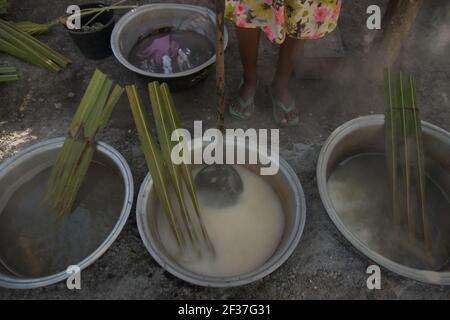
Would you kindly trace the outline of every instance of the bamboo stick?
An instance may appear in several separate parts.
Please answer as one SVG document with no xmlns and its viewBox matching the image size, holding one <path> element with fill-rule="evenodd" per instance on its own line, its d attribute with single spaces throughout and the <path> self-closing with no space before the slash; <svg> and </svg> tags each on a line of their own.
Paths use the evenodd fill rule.
<svg viewBox="0 0 450 320">
<path fill-rule="evenodd" d="M 225 5 L 224 0 L 215 0 L 216 6 L 216 88 L 218 100 L 217 117 L 217 125 L 218 129 L 224 132 L 225 128 L 225 72 L 224 49 L 224 11 Z"/>
</svg>

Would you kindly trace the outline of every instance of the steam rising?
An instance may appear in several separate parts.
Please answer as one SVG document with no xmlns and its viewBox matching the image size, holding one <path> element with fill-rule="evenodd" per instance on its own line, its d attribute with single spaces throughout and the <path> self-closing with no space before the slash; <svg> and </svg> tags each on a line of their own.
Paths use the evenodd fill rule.
<svg viewBox="0 0 450 320">
<path fill-rule="evenodd" d="M 450 4 L 447 4 L 443 7 L 437 8 L 431 19 L 432 31 L 431 29 L 429 49 L 433 55 L 442 54 L 450 50 Z"/>
</svg>

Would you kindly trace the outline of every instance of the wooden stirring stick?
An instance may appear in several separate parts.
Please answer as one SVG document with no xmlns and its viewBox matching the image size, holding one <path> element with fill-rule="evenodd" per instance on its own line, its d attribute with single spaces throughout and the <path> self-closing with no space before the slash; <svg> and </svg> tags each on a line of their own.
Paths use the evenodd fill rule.
<svg viewBox="0 0 450 320">
<path fill-rule="evenodd" d="M 225 72 L 224 49 L 224 12 L 225 4 L 224 0 L 216 0 L 216 88 L 218 100 L 217 115 L 217 128 L 223 132 L 225 131 Z"/>
</svg>

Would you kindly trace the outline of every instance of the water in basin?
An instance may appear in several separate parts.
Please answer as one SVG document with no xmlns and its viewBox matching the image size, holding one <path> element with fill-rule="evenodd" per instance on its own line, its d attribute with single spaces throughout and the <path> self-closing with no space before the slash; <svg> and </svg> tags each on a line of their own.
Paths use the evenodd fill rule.
<svg viewBox="0 0 450 320">
<path fill-rule="evenodd" d="M 132 49 L 129 56 L 129 60 L 133 65 L 142 70 L 153 73 L 168 74 L 183 72 L 192 69 L 201 65 L 211 58 L 215 53 L 214 44 L 206 37 L 194 31 L 180 30 L 169 28 L 162 28 L 139 40 Z"/>
<path fill-rule="evenodd" d="M 0 264 L 9 271 L 12 275 L 20 277 L 42 277 L 64 271 L 71 265 L 79 263 L 95 251 L 107 237 L 114 227 L 120 214 L 123 203 L 124 186 L 121 177 L 109 168 L 99 163 L 93 162 L 89 168 L 86 179 L 82 186 L 75 204 L 76 208 L 73 212 L 59 219 L 42 201 L 44 191 L 51 171 L 51 166 L 36 174 L 20 185 L 12 186 L 13 190 L 0 198 Z"/>
<path fill-rule="evenodd" d="M 199 200 L 204 223 L 216 252 L 214 257 L 205 257 L 200 258 L 195 250 L 187 250 L 180 255 L 176 242 L 167 219 L 161 209 L 158 215 L 158 229 L 160 238 L 167 251 L 185 268 L 200 275 L 223 277 L 238 276 L 255 270 L 262 265 L 273 255 L 280 243 L 284 230 L 285 220 L 280 199 L 270 185 L 263 180 L 260 176 L 241 166 L 234 166 L 242 178 L 244 190 L 235 206 L 219 208 L 205 207 L 205 201 Z M 201 169 L 195 168 L 194 175 Z M 176 204 L 175 194 L 172 198 Z"/>
<path fill-rule="evenodd" d="M 426 185 L 426 211 L 431 222 L 432 250 L 430 255 L 423 244 L 410 242 L 408 232 L 395 229 L 392 219 L 391 197 L 388 186 L 385 155 L 381 154 L 362 154 L 347 159 L 335 168 L 328 180 L 328 191 L 334 207 L 341 220 L 355 237 L 372 250 L 397 263 L 417 269 L 430 270 L 440 270 L 448 265 L 450 254 L 450 202 L 447 194 L 428 176 Z"/>
</svg>

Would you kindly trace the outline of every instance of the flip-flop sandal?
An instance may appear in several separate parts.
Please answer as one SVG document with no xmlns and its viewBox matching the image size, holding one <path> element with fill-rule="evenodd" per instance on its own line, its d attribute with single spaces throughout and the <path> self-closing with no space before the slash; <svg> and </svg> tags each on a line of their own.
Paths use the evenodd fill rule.
<svg viewBox="0 0 450 320">
<path fill-rule="evenodd" d="M 250 97 L 249 99 L 245 100 L 238 96 L 235 101 L 230 104 L 229 108 L 229 112 L 231 116 L 237 119 L 242 120 L 246 120 L 252 116 L 254 112 L 255 109 L 254 96 Z M 242 81 L 239 87 L 242 87 L 243 83 Z M 239 112 L 238 110 L 235 106 L 239 106 Z"/>
<path fill-rule="evenodd" d="M 287 106 L 277 98 L 274 95 L 270 90 L 270 95 L 272 100 L 273 114 L 274 119 L 277 124 L 281 127 L 292 127 L 298 125 L 299 121 L 299 116 L 297 112 L 296 107 L 295 99 L 293 99 L 291 103 Z M 295 112 L 295 117 L 289 117 L 289 115 L 293 113 Z M 289 120 L 286 118 L 290 118 Z"/>
</svg>

